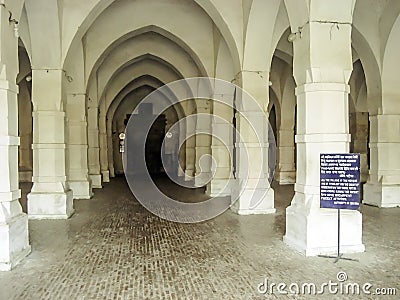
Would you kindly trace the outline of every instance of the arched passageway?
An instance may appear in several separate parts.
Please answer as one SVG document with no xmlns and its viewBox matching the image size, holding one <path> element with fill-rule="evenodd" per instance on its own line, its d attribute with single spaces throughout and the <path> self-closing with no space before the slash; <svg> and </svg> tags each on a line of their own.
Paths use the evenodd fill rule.
<svg viewBox="0 0 400 300">
<path fill-rule="evenodd" d="M 187 80 L 181 89 L 166 91 L 152 107 L 178 99 L 180 103 L 163 110 L 150 135 L 146 155 L 148 169 L 154 174 L 170 171 L 183 182 L 192 182 L 202 193 L 201 197 L 231 198 L 232 211 L 240 215 L 265 215 L 286 208 L 285 230 L 279 233 L 286 245 L 308 256 L 330 253 L 336 250 L 336 212 L 319 208 L 319 154 L 360 152 L 364 186 L 363 203 L 381 207 L 399 207 L 400 165 L 397 153 L 400 143 L 397 124 L 399 120 L 398 90 L 400 7 L 396 1 L 367 1 L 327 0 L 322 8 L 316 1 L 212 0 L 169 1 L 157 0 L 92 0 L 88 1 L 0 0 L 0 173 L 0 230 L 0 269 L 10 270 L 30 252 L 28 219 L 69 219 L 85 200 L 92 204 L 93 194 L 113 185 L 113 178 L 124 173 L 121 134 L 125 132 L 129 118 L 151 92 L 180 80 Z M 343 252 L 364 252 L 362 211 L 348 211 L 344 219 Z M 275 205 L 277 194 L 269 182 L 274 171 L 275 181 L 287 191 L 294 189 L 294 198 L 289 195 L 284 208 Z M 21 210 L 19 181 L 32 181 L 32 187 L 27 196 L 27 215 Z M 180 123 L 175 142 L 163 149 L 160 145 L 170 130 Z M 186 82 L 197 77 L 211 78 L 207 84 L 192 86 Z M 271 155 L 271 134 L 277 139 L 276 160 Z M 163 166 L 160 161 L 162 154 L 167 158 Z M 221 88 L 220 80 L 229 84 Z M 367 14 L 372 22 L 364 22 Z M 319 228 L 330 228 L 326 233 Z"/>
</svg>

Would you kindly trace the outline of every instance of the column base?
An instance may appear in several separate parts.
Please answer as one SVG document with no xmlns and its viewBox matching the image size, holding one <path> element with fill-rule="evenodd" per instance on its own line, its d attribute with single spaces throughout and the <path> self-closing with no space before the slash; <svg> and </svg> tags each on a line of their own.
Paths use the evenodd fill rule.
<svg viewBox="0 0 400 300">
<path fill-rule="evenodd" d="M 366 183 L 364 186 L 363 204 L 375 206 L 382 208 L 387 208 L 400 207 L 400 185 L 383 185 L 380 183 Z"/>
<path fill-rule="evenodd" d="M 182 177 L 186 175 L 185 174 L 182 168 L 180 166 L 178 169 L 178 177 Z"/>
<path fill-rule="evenodd" d="M 26 214 L 20 214 L 5 222 L 0 224 L 0 271 L 9 271 L 13 268 L 31 252 L 31 246 L 29 245 L 28 230 L 28 218 Z"/>
<path fill-rule="evenodd" d="M 212 174 L 207 172 L 203 172 L 200 174 L 196 174 L 195 179 L 195 186 L 198 187 L 203 187 L 210 183 L 210 179 L 212 178 Z"/>
<path fill-rule="evenodd" d="M 73 199 L 89 199 L 93 197 L 93 194 L 90 182 L 88 181 L 69 181 L 68 184 L 73 193 Z"/>
<path fill-rule="evenodd" d="M 110 173 L 107 169 L 107 171 L 102 171 L 102 176 L 103 182 L 108 183 L 110 182 Z"/>
<path fill-rule="evenodd" d="M 192 169 L 186 169 L 185 172 L 185 181 L 192 181 L 194 178 L 194 170 Z"/>
<path fill-rule="evenodd" d="M 68 219 L 74 213 L 73 204 L 73 194 L 72 189 L 64 193 L 31 193 L 27 195 L 28 200 L 27 204 L 28 210 L 28 219 Z"/>
<path fill-rule="evenodd" d="M 274 207 L 274 190 L 271 188 L 267 188 L 265 189 L 256 190 L 252 189 L 244 189 L 237 199 L 235 203 L 231 207 L 232 211 L 240 215 L 245 215 L 268 214 L 272 214 L 276 213 L 276 209 Z M 261 195 L 259 196 L 264 198 L 261 199 L 256 199 L 257 195 Z M 232 196 L 232 201 L 236 200 Z"/>
<path fill-rule="evenodd" d="M 296 180 L 296 171 L 280 171 L 282 172 L 277 172 L 277 174 L 275 176 L 275 180 L 281 185 L 288 185 L 295 184 Z"/>
<path fill-rule="evenodd" d="M 92 188 L 96 188 L 99 189 L 103 188 L 102 183 L 102 176 L 99 174 L 95 174 L 97 175 L 89 175 L 90 179 L 92 183 Z"/>
<path fill-rule="evenodd" d="M 207 194 L 212 197 L 223 197 L 230 196 L 231 194 L 231 184 L 229 179 L 212 179 L 208 186 L 207 187 Z"/>
<path fill-rule="evenodd" d="M 292 201 L 292 205 L 286 209 L 286 233 L 283 239 L 285 244 L 306 256 L 329 255 L 337 253 L 338 232 L 337 215 L 337 210 L 330 209 L 312 208 L 307 207 L 300 203 L 305 199 L 304 195 L 301 196 L 295 195 L 295 199 Z M 341 210 L 341 253 L 357 253 L 365 251 L 365 247 L 362 243 L 362 216 L 359 211 Z"/>
<path fill-rule="evenodd" d="M 23 171 L 19 171 L 19 182 L 30 183 L 32 182 L 33 171 L 29 170 L 25 170 Z"/>
</svg>

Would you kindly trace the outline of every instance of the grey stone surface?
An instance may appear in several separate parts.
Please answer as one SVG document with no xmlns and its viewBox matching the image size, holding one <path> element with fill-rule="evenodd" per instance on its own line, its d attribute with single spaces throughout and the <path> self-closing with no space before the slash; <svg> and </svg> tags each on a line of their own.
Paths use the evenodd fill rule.
<svg viewBox="0 0 400 300">
<path fill-rule="evenodd" d="M 331 280 L 335 282 L 338 271 L 347 272 L 348 281 L 363 284 L 369 281 L 373 286 L 371 291 L 378 287 L 384 288 L 391 287 L 397 288 L 397 296 L 385 296 L 381 299 L 398 299 L 400 291 L 400 209 L 380 209 L 363 205 L 365 253 L 348 255 L 346 257 L 358 258 L 360 262 L 340 261 L 335 265 L 332 260 L 317 257 L 307 258 L 286 247 L 282 241 L 285 228 L 284 208 L 290 204 L 294 186 L 275 186 L 277 214 L 271 215 L 239 216 L 229 211 L 212 220 L 198 224 L 181 224 L 164 221 L 149 213 L 134 199 L 124 180 L 120 178 L 109 183 L 90 200 L 75 200 L 76 213 L 68 220 L 29 221 L 32 253 L 12 271 L 0 273 L 0 299 L 273 299 L 278 298 L 301 299 L 319 298 L 328 299 L 378 299 L 377 295 L 365 295 L 357 296 L 324 294 L 319 296 L 297 295 L 259 294 L 256 287 L 268 277 L 269 282 L 299 283 L 312 282 L 318 285 Z M 190 201 L 205 198 L 199 191 L 183 191 L 170 186 L 161 179 L 160 185 L 171 194 L 177 194 L 184 198 L 192 197 Z M 23 184 L 24 194 L 21 201 L 25 210 L 25 195 L 30 185 Z"/>
</svg>

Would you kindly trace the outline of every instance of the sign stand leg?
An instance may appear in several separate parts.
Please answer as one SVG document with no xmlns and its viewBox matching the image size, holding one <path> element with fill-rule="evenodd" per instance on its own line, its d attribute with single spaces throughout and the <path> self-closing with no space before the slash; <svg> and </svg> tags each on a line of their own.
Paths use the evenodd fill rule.
<svg viewBox="0 0 400 300">
<path fill-rule="evenodd" d="M 346 258 L 342 256 L 344 255 L 340 253 L 340 218 L 341 214 L 340 212 L 340 208 L 336 211 L 338 211 L 338 215 L 337 213 L 338 219 L 337 217 L 338 223 L 337 221 L 338 227 L 338 232 L 337 237 L 338 241 L 337 248 L 337 256 L 319 255 L 317 256 L 319 257 L 328 258 L 332 258 L 334 259 L 334 263 L 337 263 L 340 259 L 344 260 L 353 261 L 359 261 L 356 259 Z"/>
</svg>

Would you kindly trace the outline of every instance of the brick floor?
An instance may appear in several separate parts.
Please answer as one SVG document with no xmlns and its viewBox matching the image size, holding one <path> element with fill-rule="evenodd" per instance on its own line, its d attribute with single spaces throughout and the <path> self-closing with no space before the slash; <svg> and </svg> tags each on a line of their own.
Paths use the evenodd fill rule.
<svg viewBox="0 0 400 300">
<path fill-rule="evenodd" d="M 0 299 L 201 299 L 273 299 L 277 298 L 310 299 L 310 295 L 262 295 L 257 292 L 257 286 L 267 278 L 271 282 L 297 283 L 312 282 L 318 285 L 331 280 L 337 283 L 337 272 L 347 272 L 348 281 L 363 284 L 369 281 L 373 286 L 372 291 L 377 287 L 385 288 L 392 287 L 397 288 L 397 296 L 386 296 L 381 298 L 398 299 L 400 291 L 400 209 L 380 209 L 366 206 L 362 207 L 364 222 L 364 241 L 367 251 L 362 254 L 347 255 L 347 257 L 359 258 L 359 262 L 340 261 L 335 265 L 332 260 L 316 257 L 308 259 L 286 247 L 282 241 L 285 225 L 284 208 L 289 205 L 293 192 L 293 186 L 276 187 L 275 191 L 277 211 L 276 215 L 250 216 L 238 216 L 229 211 L 215 219 L 198 224 L 181 224 L 164 221 L 146 211 L 133 197 L 123 179 L 116 179 L 101 190 L 97 190 L 94 199 L 75 201 L 76 214 L 70 220 L 42 221 L 30 221 L 30 238 L 33 251 L 17 268 L 10 272 L 0 273 Z M 376 295 L 350 296 L 326 294 L 314 297 L 329 299 L 378 299 Z M 191 197 L 203 197 L 197 192 L 192 192 Z M 22 185 L 23 191 L 27 191 L 30 186 Z M 24 195 L 21 202 L 25 206 Z"/>
</svg>

